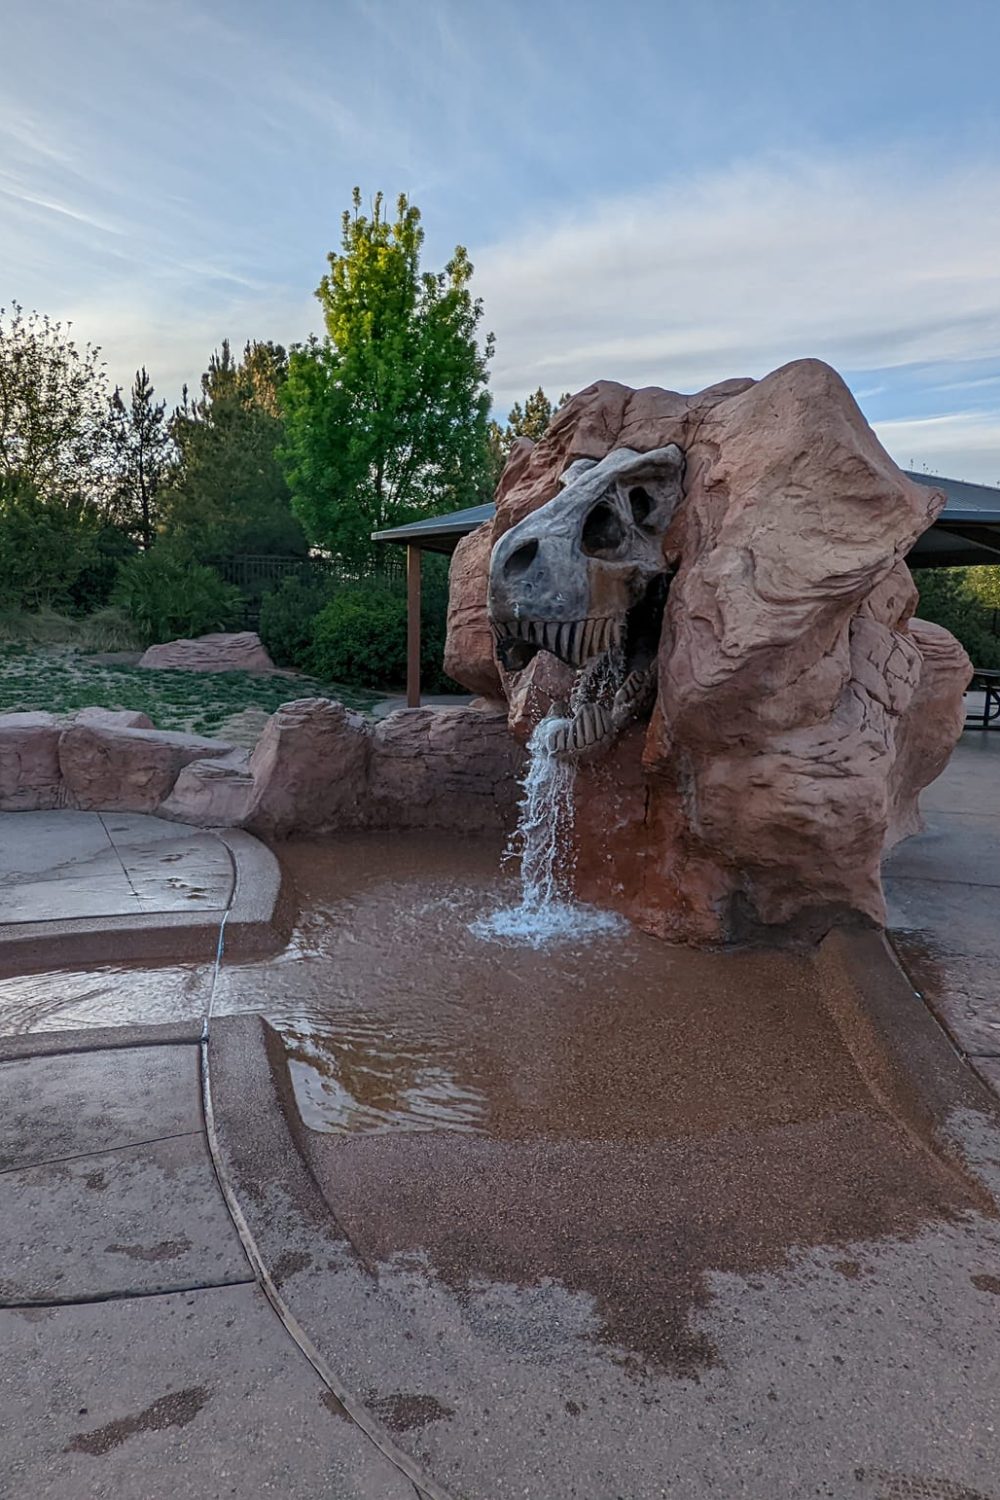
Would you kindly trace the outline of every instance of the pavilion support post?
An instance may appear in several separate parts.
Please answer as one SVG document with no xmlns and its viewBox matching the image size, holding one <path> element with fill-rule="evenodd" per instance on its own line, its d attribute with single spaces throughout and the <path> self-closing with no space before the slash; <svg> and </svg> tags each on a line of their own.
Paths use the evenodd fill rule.
<svg viewBox="0 0 1000 1500">
<path fill-rule="evenodd" d="M 421 548 L 412 544 L 407 544 L 407 707 L 412 708 L 419 707 L 421 700 L 420 676 L 421 632 Z"/>
</svg>

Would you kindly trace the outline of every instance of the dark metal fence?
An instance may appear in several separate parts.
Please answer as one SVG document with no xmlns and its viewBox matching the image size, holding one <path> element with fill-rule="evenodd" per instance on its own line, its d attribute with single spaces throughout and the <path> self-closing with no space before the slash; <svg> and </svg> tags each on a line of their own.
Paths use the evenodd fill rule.
<svg viewBox="0 0 1000 1500">
<path fill-rule="evenodd" d="M 215 564 L 216 569 L 225 581 L 237 587 L 244 596 L 242 628 L 256 628 L 259 622 L 262 599 L 287 577 L 298 577 L 304 582 L 322 582 L 332 587 L 341 582 L 401 580 L 405 577 L 405 553 L 403 549 L 386 548 L 377 565 L 352 569 L 332 559 L 319 556 L 283 555 L 278 554 L 246 555 L 225 558 Z"/>
</svg>

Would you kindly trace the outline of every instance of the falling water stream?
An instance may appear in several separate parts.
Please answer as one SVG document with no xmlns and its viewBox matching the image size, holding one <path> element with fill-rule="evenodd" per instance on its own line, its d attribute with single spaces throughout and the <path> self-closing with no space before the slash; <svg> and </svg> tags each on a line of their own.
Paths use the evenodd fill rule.
<svg viewBox="0 0 1000 1500">
<path fill-rule="evenodd" d="M 618 916 L 575 901 L 572 896 L 572 834 L 575 767 L 572 761 L 555 755 L 552 748 L 555 733 L 566 721 L 552 714 L 538 723 L 528 743 L 528 762 L 518 824 L 505 853 L 505 858 L 520 858 L 521 897 L 517 905 L 497 911 L 471 925 L 476 936 L 501 939 L 536 948 L 552 943 L 623 931 L 628 925 Z"/>
</svg>

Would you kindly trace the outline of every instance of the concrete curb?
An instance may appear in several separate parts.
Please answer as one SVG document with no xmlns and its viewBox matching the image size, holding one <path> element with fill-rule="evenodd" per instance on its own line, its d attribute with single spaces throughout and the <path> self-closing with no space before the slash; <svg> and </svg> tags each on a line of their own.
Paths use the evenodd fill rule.
<svg viewBox="0 0 1000 1500">
<path fill-rule="evenodd" d="M 955 1128 L 956 1115 L 968 1110 L 987 1117 L 993 1126 L 1000 1129 L 1000 1102 L 959 1054 L 949 1036 L 911 984 L 883 931 L 835 929 L 820 945 L 814 962 L 822 985 L 822 999 L 871 1094 L 891 1116 L 898 1120 L 924 1149 L 933 1153 L 947 1168 L 960 1171 L 967 1185 L 973 1187 L 985 1211 L 995 1215 L 999 1206 Z"/>
<path fill-rule="evenodd" d="M 208 962 L 216 956 L 221 921 L 226 916 L 225 941 L 228 956 L 237 960 L 276 951 L 288 941 L 293 913 L 287 894 L 283 898 L 281 866 L 273 852 L 253 836 L 238 830 L 208 829 L 228 850 L 233 869 L 233 891 L 227 911 L 169 912 L 13 923 L 0 927 L 0 971 L 21 974 L 45 970 L 113 962 Z"/>
<path fill-rule="evenodd" d="M 223 1193 L 258 1281 L 286 1329 L 319 1374 L 344 1413 L 410 1481 L 422 1500 L 451 1500 L 448 1491 L 428 1472 L 419 1455 L 397 1440 L 335 1371 L 325 1353 L 327 1319 L 315 1316 L 316 1272 L 330 1265 L 331 1252 L 345 1254 L 364 1270 L 363 1261 L 341 1230 L 332 1209 L 309 1168 L 297 1137 L 302 1127 L 294 1101 L 280 1037 L 262 1016 L 244 1014 L 213 1019 L 204 1053 L 205 1116 L 210 1146 Z M 303 1313 L 321 1330 L 316 1344 L 311 1337 Z"/>
<path fill-rule="evenodd" d="M 201 1038 L 203 1021 L 196 1020 L 161 1024 L 77 1029 L 0 1037 L 0 1063 L 32 1057 L 50 1056 L 97 1051 L 180 1045 L 196 1045 Z"/>
</svg>

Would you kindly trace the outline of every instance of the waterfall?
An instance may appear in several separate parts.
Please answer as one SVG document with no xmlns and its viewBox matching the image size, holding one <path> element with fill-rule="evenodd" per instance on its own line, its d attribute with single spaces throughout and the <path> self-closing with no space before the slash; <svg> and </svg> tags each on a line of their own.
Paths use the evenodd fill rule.
<svg viewBox="0 0 1000 1500">
<path fill-rule="evenodd" d="M 550 942 L 621 931 L 627 924 L 615 915 L 573 901 L 572 860 L 573 795 L 576 770 L 573 762 L 552 753 L 553 734 L 566 721 L 552 714 L 537 724 L 527 744 L 528 760 L 519 807 L 519 821 L 504 854 L 504 860 L 519 858 L 521 892 L 519 904 L 497 911 L 473 924 L 472 930 L 479 936 L 504 939 L 539 948 Z"/>
</svg>

